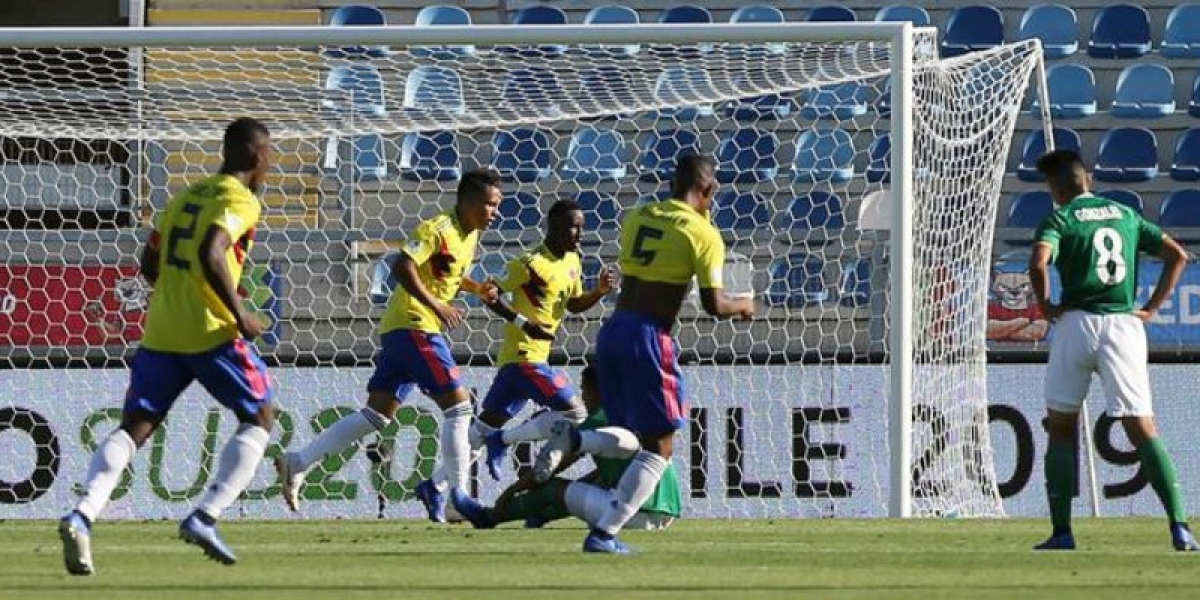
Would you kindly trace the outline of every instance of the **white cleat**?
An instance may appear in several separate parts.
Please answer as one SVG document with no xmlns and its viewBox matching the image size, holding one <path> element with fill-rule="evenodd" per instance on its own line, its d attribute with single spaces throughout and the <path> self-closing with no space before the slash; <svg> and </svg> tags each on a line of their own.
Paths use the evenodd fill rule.
<svg viewBox="0 0 1200 600">
<path fill-rule="evenodd" d="M 305 477 L 305 473 L 300 471 L 293 470 L 288 459 L 288 454 L 285 453 L 275 459 L 275 466 L 282 488 L 282 495 L 289 509 L 295 512 L 299 510 L 299 491 Z"/>
<path fill-rule="evenodd" d="M 76 513 L 71 513 L 60 521 L 58 529 L 63 545 L 64 564 L 69 573 L 75 575 L 90 575 L 94 573 L 94 569 L 90 547 L 90 529 L 86 521 Z"/>
<path fill-rule="evenodd" d="M 544 483 L 552 477 L 567 455 L 576 451 L 577 437 L 574 424 L 567 420 L 563 419 L 555 422 L 551 425 L 549 437 L 537 455 L 534 466 L 534 473 L 536 481 Z"/>
</svg>

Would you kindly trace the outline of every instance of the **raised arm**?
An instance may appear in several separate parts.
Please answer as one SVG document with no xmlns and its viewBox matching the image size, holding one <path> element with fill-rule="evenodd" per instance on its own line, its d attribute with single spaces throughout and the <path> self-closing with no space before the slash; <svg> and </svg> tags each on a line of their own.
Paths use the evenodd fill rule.
<svg viewBox="0 0 1200 600">
<path fill-rule="evenodd" d="M 590 291 L 569 299 L 567 302 L 567 310 L 572 313 L 578 314 L 587 311 L 597 304 L 603 297 L 612 292 L 614 288 L 615 278 L 612 271 L 608 266 L 604 266 L 599 275 L 596 287 Z"/>
</svg>

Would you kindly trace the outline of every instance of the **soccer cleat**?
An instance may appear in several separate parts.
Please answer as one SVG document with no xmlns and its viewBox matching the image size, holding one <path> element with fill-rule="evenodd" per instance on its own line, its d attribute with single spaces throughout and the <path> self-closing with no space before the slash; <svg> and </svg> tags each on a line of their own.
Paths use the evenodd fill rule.
<svg viewBox="0 0 1200 600">
<path fill-rule="evenodd" d="M 590 533 L 585 539 L 583 545 L 583 552 L 588 553 L 627 554 L 631 554 L 634 550 L 615 537 L 603 538 L 594 533 Z"/>
<path fill-rule="evenodd" d="M 282 495 L 289 509 L 295 512 L 299 510 L 299 491 L 305 477 L 304 473 L 292 469 L 288 454 L 285 453 L 275 459 L 275 466 L 282 489 Z"/>
<path fill-rule="evenodd" d="M 537 455 L 534 466 L 535 479 L 540 483 L 548 481 L 567 455 L 576 452 L 578 445 L 578 435 L 573 424 L 564 419 L 555 422 L 551 425 L 549 437 Z"/>
<path fill-rule="evenodd" d="M 1186 524 L 1179 523 L 1171 524 L 1172 545 L 1176 551 L 1200 551 L 1200 546 Z"/>
<path fill-rule="evenodd" d="M 1053 535 L 1044 542 L 1035 546 L 1033 550 L 1076 550 L 1076 544 L 1072 533 L 1062 533 Z"/>
<path fill-rule="evenodd" d="M 486 462 L 489 473 L 495 481 L 500 481 L 503 464 L 503 462 L 507 455 L 507 446 L 503 441 L 502 434 L 502 430 L 496 430 L 485 436 L 485 442 L 487 454 Z"/>
<path fill-rule="evenodd" d="M 90 548 L 90 526 L 85 518 L 79 512 L 73 511 L 61 519 L 58 528 L 63 545 L 63 554 L 66 570 L 73 575 L 90 575 L 94 573 L 94 568 Z"/>
<path fill-rule="evenodd" d="M 539 529 L 544 527 L 547 523 L 546 519 L 539 515 L 535 515 L 524 518 L 524 527 L 530 529 Z"/>
<path fill-rule="evenodd" d="M 495 523 L 492 518 L 490 512 L 461 490 L 456 488 L 450 491 L 451 502 L 456 511 L 465 519 L 471 523 L 477 529 L 491 529 L 495 527 Z"/>
<path fill-rule="evenodd" d="M 194 544 L 199 546 L 209 558 L 226 565 L 236 564 L 236 557 L 233 552 L 224 542 L 221 538 L 214 523 L 207 523 L 195 512 L 194 512 L 181 522 L 179 529 L 180 538 L 189 544 Z"/>
<path fill-rule="evenodd" d="M 446 516 L 446 501 L 445 494 L 439 491 L 431 480 L 423 480 L 417 486 L 415 490 L 416 495 L 426 508 L 428 517 L 431 522 L 438 523 L 444 523 L 447 521 Z"/>
</svg>

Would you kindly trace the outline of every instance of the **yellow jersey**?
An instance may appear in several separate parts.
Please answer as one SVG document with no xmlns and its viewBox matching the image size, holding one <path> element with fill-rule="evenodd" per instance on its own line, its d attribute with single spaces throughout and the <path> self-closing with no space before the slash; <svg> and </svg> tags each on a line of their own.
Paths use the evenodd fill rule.
<svg viewBox="0 0 1200 600">
<path fill-rule="evenodd" d="M 240 336 L 235 318 L 206 280 L 199 253 L 202 240 L 213 225 L 226 231 L 233 242 L 226 253 L 226 263 L 233 281 L 239 282 L 261 212 L 260 202 L 253 192 L 232 175 L 215 175 L 193 185 L 170 200 L 164 210 L 159 213 L 149 244 L 158 251 L 158 275 L 148 308 L 142 345 L 149 350 L 184 353 L 198 353 L 210 350 Z"/>
<path fill-rule="evenodd" d="M 628 212 L 622 221 L 621 229 L 619 265 L 623 276 L 632 276 L 645 281 L 687 285 L 695 275 L 700 288 L 722 288 L 725 247 L 718 231 L 706 217 L 682 201 L 672 199 L 642 205 Z"/>
<path fill-rule="evenodd" d="M 464 275 L 473 261 L 480 232 L 465 233 L 453 207 L 452 208 L 419 225 L 401 250 L 417 265 L 419 279 L 433 297 L 442 302 L 451 302 L 458 292 Z M 399 329 L 417 330 L 431 333 L 439 333 L 442 329 L 442 323 L 431 309 L 412 296 L 398 283 L 391 297 L 382 319 L 380 334 Z"/>
<path fill-rule="evenodd" d="M 511 307 L 518 313 L 552 333 L 557 331 L 566 312 L 568 300 L 583 295 L 582 269 L 580 258 L 576 252 L 565 252 L 562 257 L 555 257 L 544 245 L 512 259 L 507 265 L 507 274 L 497 283 L 502 293 L 512 293 Z M 510 322 L 505 328 L 504 338 L 498 360 L 500 366 L 520 362 L 543 363 L 548 361 L 551 345 L 549 340 L 533 340 L 520 328 Z"/>
</svg>

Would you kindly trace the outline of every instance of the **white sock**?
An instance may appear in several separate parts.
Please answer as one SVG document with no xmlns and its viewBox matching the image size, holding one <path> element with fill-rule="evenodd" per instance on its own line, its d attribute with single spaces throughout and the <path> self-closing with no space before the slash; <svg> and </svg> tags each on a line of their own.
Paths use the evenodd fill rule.
<svg viewBox="0 0 1200 600">
<path fill-rule="evenodd" d="M 77 503 L 75 509 L 93 522 L 97 519 L 110 498 L 124 470 L 128 465 L 137 449 L 136 445 L 127 432 L 118 428 L 107 436 L 95 450 L 84 486 L 85 490 L 83 497 Z"/>
<path fill-rule="evenodd" d="M 475 419 L 471 424 L 468 438 L 470 446 L 473 450 L 481 448 L 485 445 L 487 436 L 494 432 L 497 429 L 477 419 Z"/>
<path fill-rule="evenodd" d="M 592 430 L 580 431 L 580 452 L 603 458 L 628 459 L 637 454 L 640 449 L 640 444 L 636 436 L 628 430 L 620 427 L 602 427 Z"/>
<path fill-rule="evenodd" d="M 298 472 L 304 472 L 328 455 L 339 452 L 371 433 L 381 430 L 390 424 L 391 420 L 369 407 L 364 407 L 360 411 L 347 415 L 319 434 L 315 439 L 299 451 L 286 453 L 291 469 Z"/>
<path fill-rule="evenodd" d="M 656 454 L 640 450 L 623 474 L 616 488 L 616 502 L 612 503 L 597 522 L 595 528 L 615 536 L 628 521 L 633 517 L 652 494 L 659 482 L 668 463 L 667 459 Z"/>
<path fill-rule="evenodd" d="M 595 527 L 604 514 L 617 499 L 613 491 L 605 489 L 592 485 L 580 482 L 572 482 L 567 486 L 564 500 L 569 513 L 584 521 L 591 527 Z"/>
<path fill-rule="evenodd" d="M 269 432 L 260 426 L 247 424 L 241 424 L 227 443 L 220 456 L 217 471 L 213 482 L 196 508 L 215 519 L 219 518 L 222 511 L 233 503 L 251 481 L 264 454 L 269 438 Z"/>
<path fill-rule="evenodd" d="M 472 417 L 472 409 L 469 402 L 464 402 L 444 410 L 440 436 L 442 459 L 442 479 L 448 488 L 466 489 L 469 472 L 470 461 L 473 455 L 468 434 Z"/>
<path fill-rule="evenodd" d="M 506 445 L 511 445 L 519 442 L 544 440 L 549 438 L 551 425 L 558 420 L 566 419 L 577 425 L 586 418 L 586 411 L 581 408 L 564 411 L 543 411 L 518 425 L 510 429 L 504 430 L 501 437 Z"/>
</svg>

